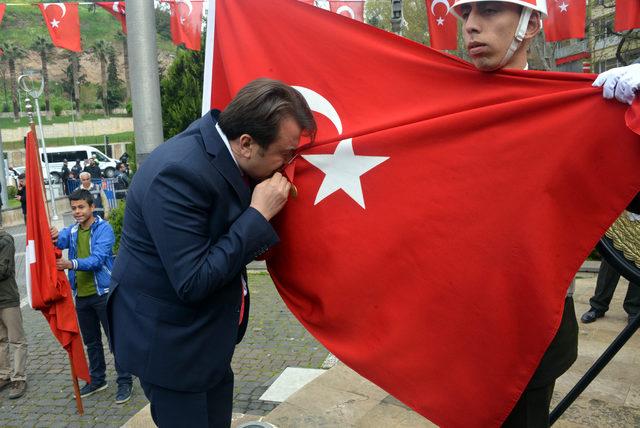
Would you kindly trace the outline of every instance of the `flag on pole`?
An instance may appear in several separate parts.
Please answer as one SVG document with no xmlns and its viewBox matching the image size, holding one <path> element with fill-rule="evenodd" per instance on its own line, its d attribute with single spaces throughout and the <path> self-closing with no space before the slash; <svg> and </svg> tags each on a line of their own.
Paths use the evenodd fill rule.
<svg viewBox="0 0 640 428">
<path fill-rule="evenodd" d="M 614 24 L 614 31 L 625 31 L 640 28 L 640 0 L 616 0 L 616 10 Z"/>
<path fill-rule="evenodd" d="M 185 48 L 192 50 L 199 51 L 201 47 L 201 38 L 203 2 L 174 1 L 170 3 L 171 18 L 170 19 L 170 27 L 173 43 L 176 45 L 184 44 Z"/>
<path fill-rule="evenodd" d="M 428 23 L 430 38 L 430 45 L 433 49 L 444 50 L 452 50 L 457 49 L 457 18 L 449 11 L 451 7 L 448 0 L 426 0 Z"/>
<path fill-rule="evenodd" d="M 44 197 L 42 173 L 35 134 L 30 131 L 27 136 L 25 173 L 26 171 L 27 220 L 26 237 L 27 241 L 26 252 L 26 288 L 31 307 L 42 312 L 49 324 L 51 331 L 69 355 L 75 376 L 90 382 L 88 369 L 77 321 L 77 317 L 68 280 L 64 272 L 56 270 L 56 259 L 61 256 L 61 251 L 55 249 L 51 239 Z"/>
<path fill-rule="evenodd" d="M 548 0 L 547 4 L 548 8 L 548 15 L 547 19 L 543 21 L 543 26 L 546 42 L 558 41 L 575 38 L 580 39 L 585 37 L 586 3 L 584 0 Z"/>
<path fill-rule="evenodd" d="M 330 10 L 335 13 L 357 20 L 364 23 L 364 10 L 365 4 L 364 0 L 356 0 L 334 1 L 329 1 Z"/>
<path fill-rule="evenodd" d="M 640 101 L 629 106 L 602 98 L 601 89 L 591 87 L 594 75 L 514 70 L 486 73 L 461 60 L 369 26 L 337 17 L 332 13 L 287 0 L 217 0 L 214 43 L 207 44 L 205 86 L 205 104 L 222 110 L 241 87 L 257 77 L 272 77 L 297 87 L 316 114 L 319 130 L 315 144 L 303 148 L 289 170 L 299 193 L 273 221 L 281 240 L 266 262 L 283 300 L 303 325 L 343 362 L 440 426 L 498 426 L 504 421 L 523 391 L 560 325 L 566 293 L 573 276 L 600 237 L 640 189 L 640 175 L 633 173 L 640 163 Z"/>
<path fill-rule="evenodd" d="M 126 3 L 121 1 L 115 2 L 97 2 L 96 4 L 106 10 L 120 22 L 122 28 L 122 32 L 127 35 L 126 18 Z"/>
<path fill-rule="evenodd" d="M 81 52 L 80 22 L 77 3 L 42 3 L 38 4 L 49 32 L 53 44 L 58 47 L 77 52 Z"/>
<path fill-rule="evenodd" d="M 2 22 L 3 18 L 6 8 L 6 4 L 0 4 L 0 25 Z"/>
</svg>

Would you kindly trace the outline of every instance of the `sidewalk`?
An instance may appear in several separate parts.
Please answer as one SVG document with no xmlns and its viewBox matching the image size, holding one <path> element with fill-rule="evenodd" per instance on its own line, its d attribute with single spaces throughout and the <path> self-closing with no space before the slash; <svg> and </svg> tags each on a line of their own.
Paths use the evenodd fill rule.
<svg viewBox="0 0 640 428">
<path fill-rule="evenodd" d="M 297 391 L 267 415 L 235 414 L 232 427 L 240 427 L 252 421 L 268 422 L 280 428 L 297 427 L 431 427 L 433 424 L 342 364 L 339 363 Z M 620 427 L 632 427 L 640 425 L 640 337 L 635 335 L 554 426 L 563 428 L 615 426 Z M 621 280 L 613 299 L 610 310 L 605 317 L 592 324 L 580 324 L 578 360 L 569 371 L 558 380 L 552 403 L 552 407 L 560 401 L 615 337 L 626 325 L 627 318 L 622 308 L 622 303 L 627 287 L 627 281 Z M 576 277 L 575 308 L 578 317 L 589 308 L 588 301 L 594 291 L 596 274 L 592 272 L 598 268 L 598 262 L 588 262 L 583 268 L 589 272 L 580 272 Z M 124 426 L 130 427 L 153 427 L 147 406 Z M 253 268 L 259 268 L 264 265 L 256 264 Z"/>
</svg>

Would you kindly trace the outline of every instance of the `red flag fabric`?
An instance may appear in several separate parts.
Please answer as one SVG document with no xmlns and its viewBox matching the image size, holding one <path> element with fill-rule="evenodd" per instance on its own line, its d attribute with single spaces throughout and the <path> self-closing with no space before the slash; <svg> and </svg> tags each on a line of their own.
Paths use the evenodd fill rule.
<svg viewBox="0 0 640 428">
<path fill-rule="evenodd" d="M 240 87 L 258 77 L 274 77 L 297 87 L 317 114 L 318 138 L 289 166 L 299 197 L 291 199 L 274 221 L 281 240 L 266 263 L 283 300 L 303 325 L 339 359 L 440 426 L 500 426 L 517 401 L 559 327 L 567 288 L 578 268 L 599 239 L 640 188 L 640 175 L 633 173 L 640 162 L 640 102 L 631 106 L 602 98 L 601 89 L 591 87 L 594 75 L 514 70 L 482 73 L 466 62 L 364 24 L 346 21 L 327 11 L 284 0 L 217 0 L 214 46 L 208 46 L 207 67 L 211 67 L 211 107 L 223 109 Z"/>
<path fill-rule="evenodd" d="M 0 24 L 1 24 L 3 19 L 4 13 L 6 9 L 6 5 L 4 4 L 0 4 Z"/>
<path fill-rule="evenodd" d="M 448 0 L 426 0 L 426 4 L 428 20 L 428 24 L 430 37 L 430 45 L 433 49 L 444 50 L 453 50 L 457 49 L 457 19 L 453 14 L 448 12 L 451 6 Z"/>
<path fill-rule="evenodd" d="M 364 22 L 364 9 L 365 1 L 348 1 L 329 1 L 330 10 L 335 13 L 352 18 L 361 22 Z"/>
<path fill-rule="evenodd" d="M 616 0 L 616 10 L 614 22 L 614 31 L 622 31 L 640 28 L 640 0 Z"/>
<path fill-rule="evenodd" d="M 26 250 L 27 266 L 25 270 L 27 278 L 26 287 L 31 307 L 42 312 L 49 324 L 51 331 L 69 355 L 75 375 L 89 382 L 90 378 L 82 341 L 79 331 L 76 312 L 71 293 L 71 288 L 65 273 L 56 269 L 56 258 L 61 258 L 61 251 L 54 248 L 51 238 L 43 194 L 42 173 L 35 134 L 29 132 L 27 136 L 26 159 L 27 224 L 26 233 L 27 243 Z"/>
<path fill-rule="evenodd" d="M 192 2 L 188 0 L 177 0 L 170 3 L 171 17 L 170 26 L 173 43 L 176 45 L 184 44 L 187 49 L 199 51 L 201 47 L 201 37 L 203 2 Z"/>
<path fill-rule="evenodd" d="M 548 0 L 547 4 L 548 8 L 548 18 L 542 22 L 546 41 L 549 42 L 575 38 L 585 38 L 586 2 L 583 0 Z"/>
<path fill-rule="evenodd" d="M 52 42 L 55 46 L 77 52 L 81 51 L 80 23 L 77 3 L 42 3 L 38 5 L 41 11 L 49 32 Z"/>
<path fill-rule="evenodd" d="M 97 2 L 97 5 L 105 9 L 120 22 L 122 29 L 123 33 L 127 35 L 126 18 L 126 2 L 116 1 L 118 2 Z"/>
</svg>

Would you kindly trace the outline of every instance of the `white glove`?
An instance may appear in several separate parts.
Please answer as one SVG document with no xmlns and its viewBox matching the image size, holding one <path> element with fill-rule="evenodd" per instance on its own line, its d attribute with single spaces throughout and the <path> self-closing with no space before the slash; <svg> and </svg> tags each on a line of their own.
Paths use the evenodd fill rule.
<svg viewBox="0 0 640 428">
<path fill-rule="evenodd" d="M 603 86 L 603 97 L 607 99 L 615 98 L 620 101 L 628 104 L 632 104 L 634 97 L 640 90 L 640 64 L 633 64 L 628 66 L 615 68 L 601 73 L 592 84 L 595 87 Z"/>
</svg>

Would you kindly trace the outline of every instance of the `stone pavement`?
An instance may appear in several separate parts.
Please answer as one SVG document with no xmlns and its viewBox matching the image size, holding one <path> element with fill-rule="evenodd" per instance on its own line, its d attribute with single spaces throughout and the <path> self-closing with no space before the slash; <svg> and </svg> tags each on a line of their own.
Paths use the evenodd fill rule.
<svg viewBox="0 0 640 428">
<path fill-rule="evenodd" d="M 14 236 L 16 244 L 16 277 L 24 305 L 22 309 L 25 331 L 29 344 L 29 351 L 27 371 L 28 381 L 28 390 L 25 396 L 16 400 L 8 400 L 8 390 L 0 392 L 0 427 L 120 427 L 148 403 L 138 383 L 134 381 L 133 399 L 122 405 L 115 405 L 115 373 L 112 356 L 108 352 L 104 338 L 109 388 L 83 400 L 85 409 L 84 417 L 77 415 L 66 354 L 54 338 L 44 318 L 40 313 L 29 308 L 26 302 L 24 261 L 25 241 L 25 229 L 23 225 L 6 229 Z M 252 306 L 249 328 L 242 344 L 236 349 L 233 366 L 236 376 L 234 396 L 234 411 L 246 414 L 265 415 L 278 404 L 257 400 L 276 377 L 288 366 L 320 368 L 328 353 L 295 319 L 286 308 L 266 273 L 250 274 Z M 69 225 L 70 218 L 66 215 L 65 222 Z"/>
</svg>

